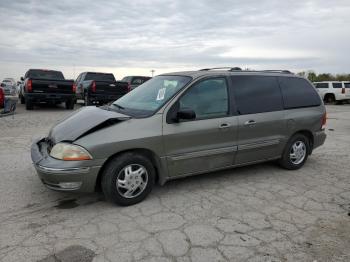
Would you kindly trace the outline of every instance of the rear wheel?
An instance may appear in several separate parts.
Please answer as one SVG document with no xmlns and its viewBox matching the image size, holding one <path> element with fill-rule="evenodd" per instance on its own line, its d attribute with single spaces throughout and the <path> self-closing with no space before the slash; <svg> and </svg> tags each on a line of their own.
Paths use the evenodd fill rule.
<svg viewBox="0 0 350 262">
<path fill-rule="evenodd" d="M 27 99 L 25 102 L 26 108 L 26 110 L 33 110 L 34 107 L 33 102 Z"/>
<path fill-rule="evenodd" d="M 74 109 L 74 100 L 67 100 L 65 103 L 65 105 L 66 109 L 70 110 Z"/>
<path fill-rule="evenodd" d="M 304 135 L 302 134 L 295 134 L 289 141 L 286 146 L 282 156 L 280 160 L 279 159 L 279 163 L 284 169 L 294 170 L 298 169 L 302 167 L 306 161 L 310 152 L 310 142 L 308 138 Z"/>
<path fill-rule="evenodd" d="M 336 100 L 334 95 L 332 94 L 326 94 L 325 99 L 324 99 L 326 103 L 330 104 L 334 104 Z"/>
<path fill-rule="evenodd" d="M 103 192 L 108 200 L 117 204 L 125 206 L 132 205 L 140 202 L 147 197 L 147 196 L 151 191 L 155 182 L 155 170 L 150 160 L 146 157 L 140 154 L 134 153 L 126 153 L 116 157 L 109 162 L 104 170 L 101 183 Z"/>
<path fill-rule="evenodd" d="M 84 105 L 86 106 L 90 106 L 91 104 L 91 102 L 87 93 L 86 95 L 85 93 L 84 98 Z"/>
<path fill-rule="evenodd" d="M 22 94 L 21 96 L 20 94 L 20 102 L 21 104 L 25 104 L 25 99 Z"/>
</svg>

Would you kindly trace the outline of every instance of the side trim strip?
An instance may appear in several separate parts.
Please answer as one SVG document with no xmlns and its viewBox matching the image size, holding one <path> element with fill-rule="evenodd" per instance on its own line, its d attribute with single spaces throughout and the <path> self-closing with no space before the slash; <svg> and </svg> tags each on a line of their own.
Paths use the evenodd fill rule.
<svg viewBox="0 0 350 262">
<path fill-rule="evenodd" d="M 176 161 L 194 158 L 201 157 L 209 156 L 213 155 L 217 155 L 227 153 L 233 152 L 232 153 L 237 151 L 237 146 L 232 146 L 234 147 L 229 147 L 217 149 L 213 149 L 200 151 L 197 152 L 185 153 L 182 155 L 170 156 L 170 160 L 172 161 Z"/>
<path fill-rule="evenodd" d="M 273 140 L 265 141 L 257 143 L 253 143 L 249 144 L 238 145 L 238 151 L 247 150 L 251 149 L 264 147 L 274 145 L 276 145 L 280 143 L 280 141 L 279 139 L 275 139 Z"/>
</svg>

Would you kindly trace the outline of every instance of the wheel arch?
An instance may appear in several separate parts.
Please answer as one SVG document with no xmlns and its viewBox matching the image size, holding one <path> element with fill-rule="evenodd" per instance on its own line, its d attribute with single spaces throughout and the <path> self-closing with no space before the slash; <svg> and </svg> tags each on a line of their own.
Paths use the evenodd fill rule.
<svg viewBox="0 0 350 262">
<path fill-rule="evenodd" d="M 328 93 L 330 92 L 326 93 L 325 93 L 323 97 L 323 100 L 327 100 L 325 99 L 328 98 L 330 96 L 331 96 L 335 99 L 333 100 L 336 100 L 336 95 L 333 93 Z"/>
<path fill-rule="evenodd" d="M 290 137 L 290 139 L 296 135 L 297 134 L 302 134 L 308 138 L 310 143 L 310 150 L 309 155 L 311 155 L 313 150 L 314 141 L 314 137 L 313 133 L 309 130 L 303 129 L 304 130 L 299 130 L 293 133 Z"/>
<path fill-rule="evenodd" d="M 118 152 L 110 156 L 104 163 L 99 171 L 96 181 L 95 187 L 95 191 L 100 192 L 101 190 L 101 182 L 103 173 L 108 163 L 114 158 L 126 153 L 137 153 L 142 155 L 148 158 L 152 163 L 155 169 L 156 173 L 156 183 L 164 184 L 165 180 L 165 178 L 161 175 L 166 171 L 162 167 L 161 160 L 152 150 L 144 148 L 135 148 L 133 149 L 129 149 L 121 151 Z"/>
</svg>

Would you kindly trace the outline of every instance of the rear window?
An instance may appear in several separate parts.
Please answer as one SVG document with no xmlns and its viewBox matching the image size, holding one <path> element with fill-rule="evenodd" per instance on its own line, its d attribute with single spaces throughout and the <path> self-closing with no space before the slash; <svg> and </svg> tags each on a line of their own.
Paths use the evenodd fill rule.
<svg viewBox="0 0 350 262">
<path fill-rule="evenodd" d="M 328 88 L 328 83 L 318 83 L 314 86 L 317 86 L 315 87 L 319 89 L 320 88 Z"/>
<path fill-rule="evenodd" d="M 62 72 L 58 71 L 42 70 L 29 70 L 26 77 L 30 78 L 47 79 L 64 80 L 64 76 L 63 76 Z"/>
<path fill-rule="evenodd" d="M 321 103 L 320 97 L 312 85 L 306 80 L 301 78 L 283 77 L 279 77 L 280 87 L 281 87 L 282 95 L 284 103 L 284 107 L 287 109 L 304 107 L 319 106 Z"/>
<path fill-rule="evenodd" d="M 135 77 L 134 79 L 133 77 L 131 84 L 134 85 L 140 85 L 144 83 L 145 82 L 151 78 L 143 77 Z"/>
<path fill-rule="evenodd" d="M 332 83 L 333 88 L 342 88 L 342 83 Z"/>
<path fill-rule="evenodd" d="M 87 73 L 85 77 L 85 80 L 89 80 L 102 81 L 115 81 L 114 75 L 112 74 L 96 73 Z"/>
<path fill-rule="evenodd" d="M 284 110 L 283 107 L 281 94 L 277 79 L 276 77 L 268 76 L 232 76 L 231 79 L 232 79 L 233 87 L 237 108 L 239 114 L 250 114 Z"/>
<path fill-rule="evenodd" d="M 345 87 L 346 88 L 350 88 L 350 83 L 344 83 Z"/>
</svg>

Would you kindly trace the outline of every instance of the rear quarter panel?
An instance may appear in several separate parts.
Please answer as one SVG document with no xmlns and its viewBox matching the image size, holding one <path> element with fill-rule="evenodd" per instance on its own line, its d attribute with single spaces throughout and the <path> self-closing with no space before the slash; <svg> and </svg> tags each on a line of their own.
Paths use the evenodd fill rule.
<svg viewBox="0 0 350 262">
<path fill-rule="evenodd" d="M 287 137 L 291 137 L 294 133 L 305 130 L 313 133 L 313 134 L 321 129 L 321 124 L 323 115 L 326 111 L 323 104 L 316 107 L 308 107 L 295 109 L 291 109 L 285 110 L 285 117 L 287 121 Z"/>
</svg>

